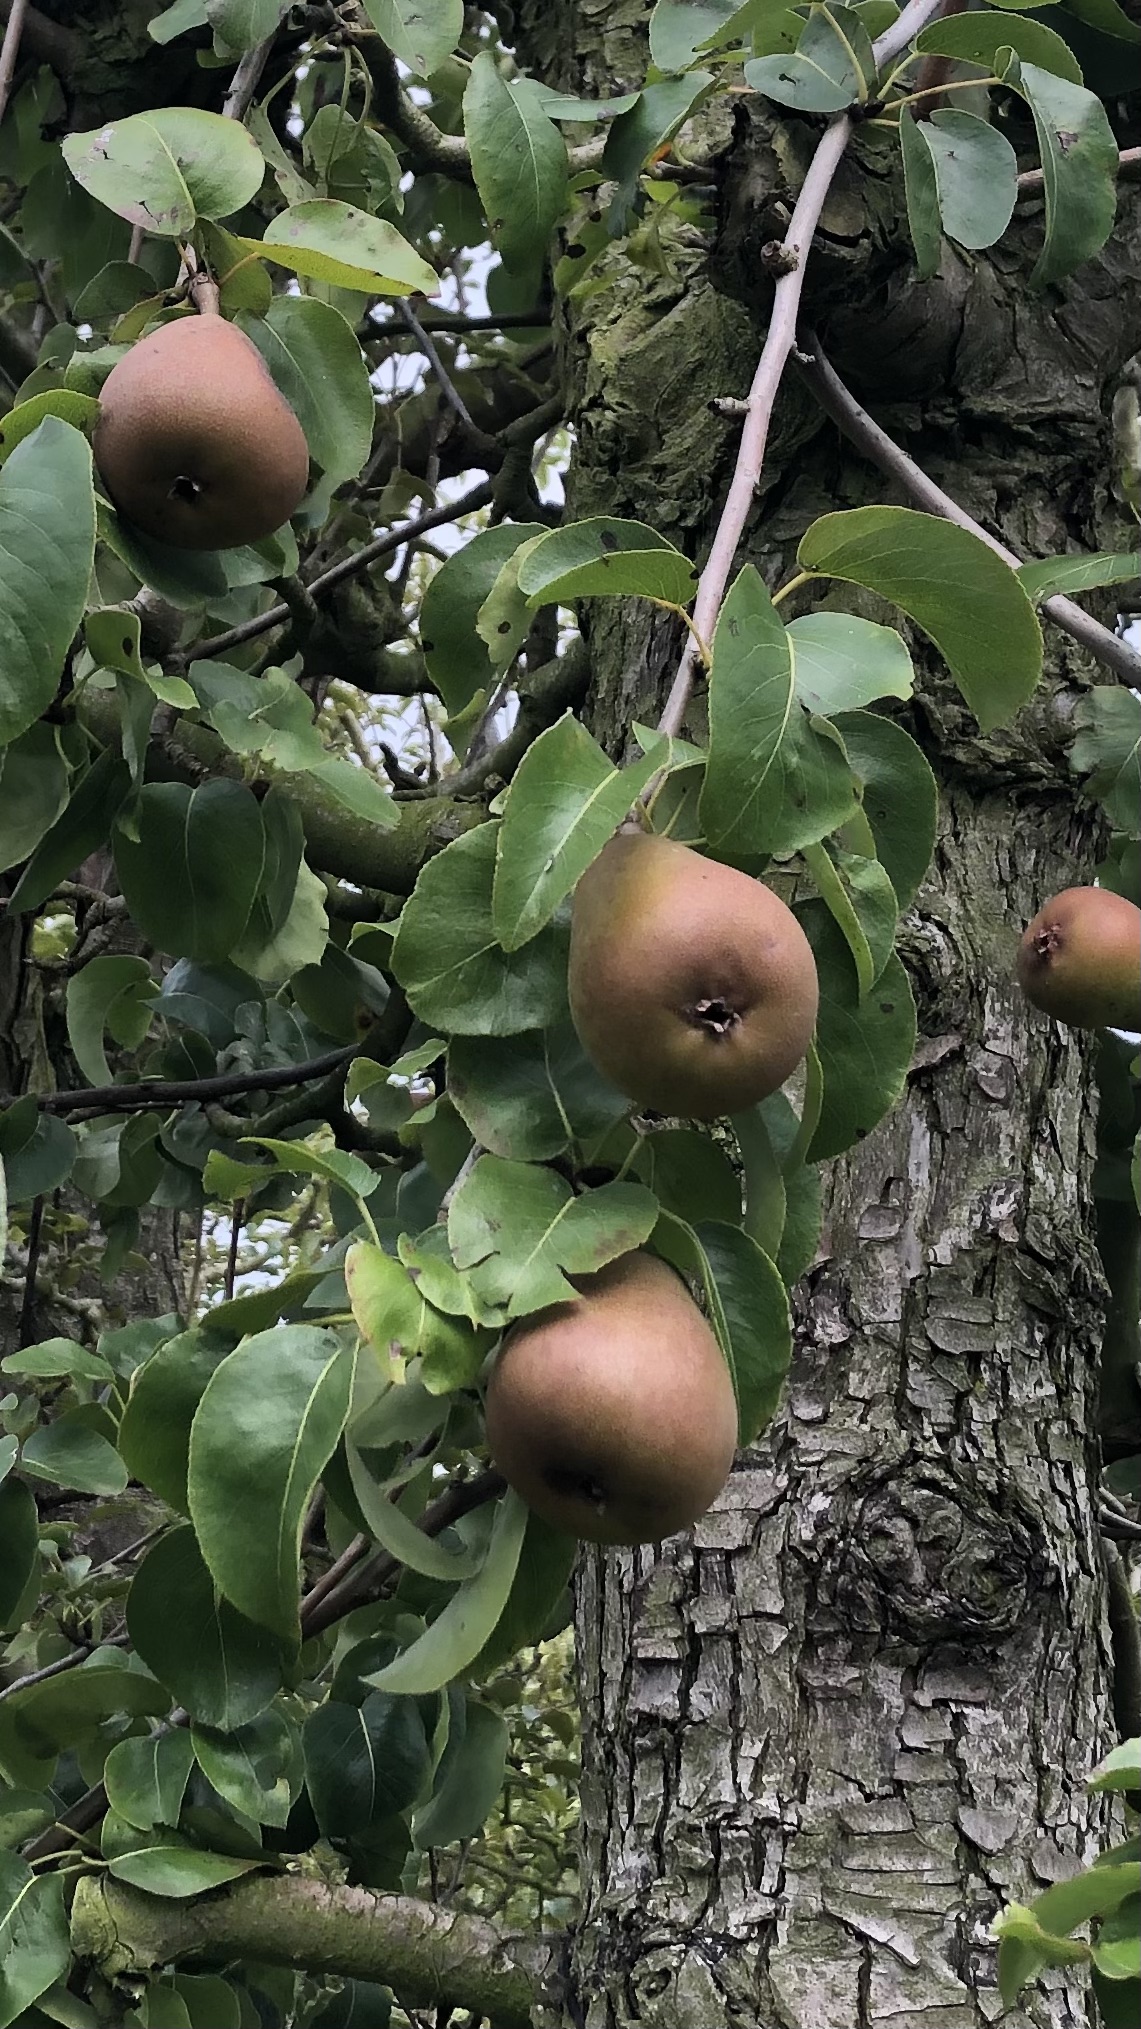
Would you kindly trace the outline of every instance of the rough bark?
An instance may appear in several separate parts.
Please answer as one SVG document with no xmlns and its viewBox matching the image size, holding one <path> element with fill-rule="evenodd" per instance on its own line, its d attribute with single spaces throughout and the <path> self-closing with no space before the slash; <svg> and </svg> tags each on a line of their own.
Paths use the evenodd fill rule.
<svg viewBox="0 0 1141 2029">
<path fill-rule="evenodd" d="M 577 1596 L 583 1718 L 583 1905 L 564 2020 L 580 2029 L 709 2029 L 758 2021 L 768 2029 L 976 2029 L 1000 2013 L 988 1927 L 1001 1898 L 1028 1896 L 1092 1856 L 1096 1825 L 1082 1782 L 1107 1736 L 1109 1671 L 1101 1555 L 1090 1509 L 1096 1450 L 1096 1368 L 1105 1304 L 1089 1194 L 1094 1124 L 1090 1048 L 1025 1009 L 1009 977 L 1017 932 L 1046 895 L 1093 874 L 1101 838 L 1093 815 L 1075 805 L 1065 754 L 1072 703 L 1096 673 L 1071 646 L 1050 639 L 1047 683 L 1011 727 L 982 739 L 935 658 L 914 638 L 921 691 L 906 720 L 937 772 L 942 806 L 939 849 L 902 940 L 920 1008 L 921 1039 L 904 1102 L 828 1180 L 822 1248 L 796 1294 L 797 1350 L 784 1413 L 691 1539 L 586 1563 Z M 808 301 L 831 353 L 884 423 L 957 499 L 1025 555 L 1108 546 L 1124 535 L 1110 493 L 1109 405 L 1126 356 L 1141 261 L 1141 209 L 1128 189 L 1114 246 L 1060 288 L 1032 297 L 1025 286 L 1042 220 L 1022 217 L 992 258 L 949 256 L 937 283 L 915 285 L 897 178 L 873 151 L 843 167 L 814 258 Z M 732 463 L 732 427 L 709 417 L 709 398 L 743 391 L 763 335 L 766 291 L 756 254 L 797 184 L 812 132 L 749 101 L 732 128 L 707 130 L 720 188 L 719 231 L 705 250 L 679 234 L 670 279 L 607 256 L 607 287 L 571 306 L 564 343 L 577 394 L 572 511 L 640 514 L 701 558 Z M 772 585 L 790 574 L 799 534 L 820 511 L 894 497 L 791 380 L 782 395 L 747 553 Z M 596 730 L 617 750 L 631 717 L 651 714 L 680 645 L 668 624 L 603 604 L 589 611 Z M 632 39 L 643 9 L 524 6 L 527 59 L 552 83 L 613 90 L 641 75 Z M 1080 1976 L 1054 1975 L 1007 2020 L 1057 2028 L 1091 2019 Z"/>
</svg>

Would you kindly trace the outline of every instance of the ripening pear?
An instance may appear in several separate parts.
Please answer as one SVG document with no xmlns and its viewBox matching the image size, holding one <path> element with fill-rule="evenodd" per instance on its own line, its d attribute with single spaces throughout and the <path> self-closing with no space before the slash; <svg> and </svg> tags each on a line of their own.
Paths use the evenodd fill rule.
<svg viewBox="0 0 1141 2029">
<path fill-rule="evenodd" d="M 613 837 L 580 880 L 574 897 L 568 983 L 572 1019 L 585 1050 L 599 1071 L 638 1105 L 685 1117 L 709 1119 L 744 1109 L 778 1089 L 805 1056 L 818 1014 L 818 981 L 811 948 L 796 918 L 778 897 L 756 880 L 666 838 L 630 831 Z"/>
<path fill-rule="evenodd" d="M 1106 1026 L 1141 1031 L 1141 910 L 1131 901 L 1107 889 L 1080 887 L 1065 890 L 1042 907 L 1023 934 L 1015 967 L 1020 986 L 1031 1003 L 1064 1024 L 1080 1029 Z"/>
<path fill-rule="evenodd" d="M 101 413 L 93 438 L 97 466 L 114 506 L 144 533 L 168 545 L 191 549 L 227 548 L 259 541 L 282 525 L 299 505 L 308 485 L 309 453 L 300 422 L 272 379 L 256 346 L 239 328 L 214 312 L 178 318 L 139 340 L 113 368 L 101 390 Z"/>
<path fill-rule="evenodd" d="M 496 1467 L 532 1509 L 557 1528 L 586 1540 L 607 1543 L 654 1542 L 688 1527 L 705 1512 L 728 1478 L 738 1438 L 734 1386 L 716 1337 L 679 1277 L 659 1258 L 638 1250 L 577 1281 L 579 1296 L 522 1322 L 508 1334 L 491 1374 L 486 1397 L 487 1442 Z"/>
</svg>

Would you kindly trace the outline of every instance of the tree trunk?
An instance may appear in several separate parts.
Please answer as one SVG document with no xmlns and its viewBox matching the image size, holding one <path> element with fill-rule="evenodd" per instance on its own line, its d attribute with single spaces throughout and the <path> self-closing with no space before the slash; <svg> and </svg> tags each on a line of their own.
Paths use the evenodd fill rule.
<svg viewBox="0 0 1141 2029">
<path fill-rule="evenodd" d="M 1002 1899 L 1025 1899 L 1092 1857 L 1097 1823 L 1082 1784 L 1108 1736 L 1109 1678 L 1101 1553 L 1091 1510 L 1103 1293 L 1090 1188 L 1094 1133 L 1091 1047 L 1026 1007 L 1010 978 L 1017 933 L 1049 894 L 1093 876 L 1100 840 L 1094 818 L 1076 808 L 1065 755 L 1072 704 L 1094 670 L 1051 635 L 1045 684 L 1012 727 L 982 738 L 939 662 L 904 622 L 920 676 L 918 701 L 903 716 L 940 780 L 940 843 L 901 940 L 920 1010 L 920 1040 L 903 1102 L 825 1182 L 825 1233 L 796 1297 L 797 1351 L 782 1415 L 693 1534 L 654 1551 L 591 1557 L 577 1587 L 583 1722 L 583 1906 L 565 2017 L 577 2029 L 717 2029 L 760 2022 L 767 2029 L 976 2029 L 1000 2013 L 989 1924 Z M 1069 283 L 1034 297 L 1025 286 L 1042 223 L 1030 207 L 992 258 L 947 254 L 940 279 L 916 285 L 898 176 L 874 146 L 842 168 L 813 254 L 805 305 L 835 363 L 898 441 L 974 515 L 1026 556 L 1128 541 L 1110 496 L 1109 406 L 1132 338 L 1127 307 L 1141 277 L 1141 203 L 1126 185 L 1114 245 Z M 571 511 L 640 515 L 702 558 L 732 466 L 736 428 L 710 415 L 711 398 L 744 393 L 763 337 L 766 287 L 758 253 L 793 196 L 815 133 L 750 99 L 698 136 L 718 185 L 718 230 L 700 247 L 691 228 L 663 235 L 674 273 L 664 276 L 607 253 L 602 287 L 571 302 L 565 343 L 578 401 Z M 902 496 L 847 447 L 791 374 L 778 406 L 758 507 L 743 550 L 772 586 L 792 574 L 797 540 L 819 512 Z M 523 7 L 527 62 L 552 85 L 610 93 L 643 76 L 639 7 Z M 630 721 L 659 706 L 680 644 L 671 623 L 605 602 L 585 611 L 595 671 L 594 728 L 618 752 Z M 1057 1972 L 1007 2020 L 1059 2027 L 1091 2019 L 1081 1976 Z M 890 616 L 843 589 L 823 602 Z"/>
</svg>

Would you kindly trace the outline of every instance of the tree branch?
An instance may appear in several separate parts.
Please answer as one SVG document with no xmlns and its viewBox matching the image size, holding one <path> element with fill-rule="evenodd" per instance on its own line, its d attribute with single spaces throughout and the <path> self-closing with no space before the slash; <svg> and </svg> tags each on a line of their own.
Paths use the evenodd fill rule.
<svg viewBox="0 0 1141 2029">
<path fill-rule="evenodd" d="M 45 16 L 33 7 L 25 6 L 21 39 L 31 53 L 43 59 L 65 79 L 79 61 L 80 47 L 78 37 L 69 30 Z M 0 0 L 0 18 L 10 22 L 19 5 L 19 0 Z"/>
<path fill-rule="evenodd" d="M 145 1111 L 154 1106 L 213 1100 L 259 1090 L 276 1090 L 317 1080 L 347 1064 L 360 1052 L 355 1044 L 294 1065 L 268 1067 L 260 1070 L 228 1073 L 186 1081 L 152 1080 L 129 1086 L 115 1085 L 37 1094 L 39 1110 L 46 1113 Z"/>
<path fill-rule="evenodd" d="M 391 1986 L 403 2006 L 466 2009 L 493 2019 L 497 2029 L 527 2029 L 553 1967 L 551 1946 L 540 1938 L 515 1935 L 483 1919 L 420 1900 L 288 1876 L 253 1875 L 209 1896 L 175 1900 L 140 1892 L 108 1877 L 86 1876 L 78 1882 L 70 1922 L 75 1956 L 95 1967 L 113 1986 L 189 1959 L 256 1961 Z"/>
<path fill-rule="evenodd" d="M 774 403 L 787 360 L 793 350 L 806 261 L 831 183 L 856 125 L 847 113 L 834 117 L 820 139 L 802 184 L 783 243 L 774 248 L 770 265 L 777 276 L 767 334 L 750 389 L 735 470 L 697 591 L 692 622 L 658 729 L 675 738 L 681 730 L 699 660 L 699 642 L 709 642 L 760 478 Z M 897 19 L 873 45 L 877 67 L 899 52 L 937 11 L 941 0 L 910 0 Z"/>
<path fill-rule="evenodd" d="M 888 476 L 897 480 L 918 508 L 945 518 L 980 538 L 1002 560 L 1016 570 L 1022 560 L 981 526 L 947 494 L 885 433 L 843 384 L 823 354 L 814 332 L 804 331 L 804 351 L 797 359 L 798 369 L 823 406 L 850 439 Z M 1069 599 L 1056 594 L 1042 601 L 1042 610 L 1061 629 L 1091 653 L 1119 682 L 1141 687 L 1141 654 Z"/>
<path fill-rule="evenodd" d="M 241 121 L 247 111 L 274 45 L 277 31 L 273 30 L 263 41 L 246 51 L 235 70 L 223 107 L 223 117 Z"/>
<path fill-rule="evenodd" d="M 356 1555 L 334 1585 L 320 1579 L 301 1605 L 302 1638 L 307 1641 L 359 1606 L 382 1598 L 384 1589 L 405 1566 L 389 1552 L 377 1547 L 370 1555 Z M 421 1515 L 416 1526 L 427 1536 L 433 1537 L 474 1509 L 498 1498 L 506 1485 L 499 1473 L 488 1469 L 472 1479 L 452 1484 Z"/>
<path fill-rule="evenodd" d="M 424 861 L 485 817 L 476 804 L 445 797 L 413 800 L 397 805 L 398 823 L 388 830 L 340 805 L 314 775 L 292 774 L 284 779 L 301 817 L 309 863 L 317 869 L 363 887 L 395 895 L 410 894 Z M 152 737 L 148 751 L 148 771 L 151 780 L 177 780 L 197 784 L 218 775 L 245 781 L 241 762 L 211 729 L 180 716 L 167 732 Z M 86 690 L 78 716 L 104 746 L 117 751 L 121 745 L 121 728 L 114 692 Z"/>
<path fill-rule="evenodd" d="M 1017 178 L 1017 194 L 1019 199 L 1041 193 L 1044 186 L 1044 171 L 1040 168 L 1020 173 Z M 1120 150 L 1118 161 L 1118 174 L 1127 178 L 1136 177 L 1141 171 L 1141 146 Z"/>
<path fill-rule="evenodd" d="M 6 112 L 26 20 L 28 0 L 11 0 L 7 22 L 0 51 L 0 121 Z"/>
</svg>

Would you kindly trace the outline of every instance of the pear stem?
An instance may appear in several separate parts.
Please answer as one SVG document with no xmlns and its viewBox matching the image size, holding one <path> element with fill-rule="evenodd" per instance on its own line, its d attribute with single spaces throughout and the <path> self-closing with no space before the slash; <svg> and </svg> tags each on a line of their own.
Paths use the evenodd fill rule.
<svg viewBox="0 0 1141 2029">
<path fill-rule="evenodd" d="M 205 269 L 200 269 L 191 276 L 188 286 L 188 292 L 190 299 L 198 313 L 205 316 L 220 316 L 220 291 L 219 286 Z"/>
</svg>

